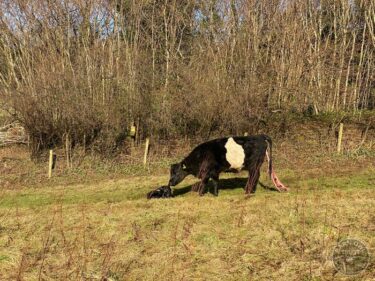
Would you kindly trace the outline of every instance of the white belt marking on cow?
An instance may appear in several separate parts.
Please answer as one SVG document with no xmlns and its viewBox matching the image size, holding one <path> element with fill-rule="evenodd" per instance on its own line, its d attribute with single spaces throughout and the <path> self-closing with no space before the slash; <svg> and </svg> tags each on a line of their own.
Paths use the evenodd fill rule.
<svg viewBox="0 0 375 281">
<path fill-rule="evenodd" d="M 233 169 L 240 170 L 244 167 L 245 153 L 243 147 L 235 142 L 233 138 L 231 138 L 233 137 L 229 138 L 225 145 L 226 151 L 227 149 L 226 155 L 226 159 L 229 163 L 231 165 L 230 168 Z"/>
</svg>

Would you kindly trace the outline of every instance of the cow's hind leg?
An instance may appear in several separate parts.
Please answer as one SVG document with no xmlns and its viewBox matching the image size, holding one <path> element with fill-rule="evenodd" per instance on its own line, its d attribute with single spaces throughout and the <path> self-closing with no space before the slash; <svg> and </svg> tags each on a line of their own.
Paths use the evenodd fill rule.
<svg viewBox="0 0 375 281">
<path fill-rule="evenodd" d="M 249 170 L 249 175 L 247 183 L 245 187 L 245 192 L 246 194 L 255 193 L 256 189 L 259 179 L 260 175 L 260 171 L 259 167 L 254 168 Z"/>
<path fill-rule="evenodd" d="M 260 176 L 260 170 L 259 168 L 257 169 L 256 170 L 254 174 L 254 183 L 250 191 L 250 193 L 255 193 L 256 191 Z"/>
</svg>

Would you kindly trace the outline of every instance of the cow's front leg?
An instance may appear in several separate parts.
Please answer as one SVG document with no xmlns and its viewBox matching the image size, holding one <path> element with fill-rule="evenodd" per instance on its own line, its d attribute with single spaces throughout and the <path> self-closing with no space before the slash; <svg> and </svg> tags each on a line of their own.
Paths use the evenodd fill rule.
<svg viewBox="0 0 375 281">
<path fill-rule="evenodd" d="M 245 194 L 254 193 L 255 193 L 256 189 L 259 179 L 260 175 L 260 171 L 259 168 L 255 168 L 257 169 L 253 169 L 249 170 L 249 175 L 247 183 L 245 187 Z"/>
<path fill-rule="evenodd" d="M 214 196 L 218 196 L 218 186 L 219 176 L 217 175 L 215 175 L 211 177 L 212 179 L 213 184 L 214 188 L 214 193 L 213 191 Z"/>
<path fill-rule="evenodd" d="M 199 196 L 203 196 L 205 189 L 206 186 L 209 180 L 209 177 L 205 177 L 200 183 L 199 188 Z"/>
<path fill-rule="evenodd" d="M 201 182 L 196 182 L 198 183 L 193 184 L 191 190 L 191 191 L 196 192 L 198 192 L 199 191 Z"/>
</svg>

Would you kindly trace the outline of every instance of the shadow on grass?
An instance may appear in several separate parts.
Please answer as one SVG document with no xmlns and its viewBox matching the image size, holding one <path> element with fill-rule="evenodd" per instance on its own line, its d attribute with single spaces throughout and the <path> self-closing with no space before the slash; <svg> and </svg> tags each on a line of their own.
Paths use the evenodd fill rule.
<svg viewBox="0 0 375 281">
<path fill-rule="evenodd" d="M 244 186 L 245 188 L 247 182 L 247 178 L 241 178 L 235 177 L 237 178 L 233 178 L 223 179 L 219 180 L 219 193 L 220 195 L 220 190 L 227 190 L 240 189 L 238 188 L 244 189 Z M 175 197 L 183 195 L 191 191 L 192 187 L 194 184 L 179 188 L 173 188 L 173 194 Z M 267 190 L 272 191 L 278 191 L 272 187 L 268 186 L 264 184 L 259 181 L 258 186 L 260 186 Z M 206 188 L 205 192 L 209 192 L 213 194 L 213 184 L 211 180 L 207 185 Z"/>
</svg>

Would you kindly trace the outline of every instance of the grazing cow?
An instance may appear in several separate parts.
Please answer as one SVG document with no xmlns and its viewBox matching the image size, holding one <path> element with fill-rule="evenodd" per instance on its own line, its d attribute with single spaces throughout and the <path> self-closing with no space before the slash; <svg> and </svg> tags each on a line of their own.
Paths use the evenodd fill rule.
<svg viewBox="0 0 375 281">
<path fill-rule="evenodd" d="M 193 190 L 199 191 L 199 195 L 203 195 L 204 189 L 210 178 L 213 180 L 214 188 L 214 194 L 218 196 L 218 186 L 219 174 L 222 172 L 238 172 L 242 170 L 246 170 L 250 173 L 245 188 L 245 194 L 254 193 L 260 176 L 260 169 L 266 155 L 269 163 L 268 168 L 269 174 L 275 186 L 278 191 L 288 191 L 287 187 L 282 184 L 273 170 L 272 165 L 272 142 L 269 136 L 263 135 L 256 135 L 254 136 L 244 136 L 215 139 L 201 144 L 195 147 L 191 153 L 179 163 L 171 165 L 169 186 L 175 186 L 181 182 L 187 175 L 193 175 L 202 180 L 197 185 L 193 186 Z"/>
<path fill-rule="evenodd" d="M 147 195 L 147 199 L 158 198 L 166 198 L 173 197 L 171 188 L 168 186 L 162 186 L 154 190 L 149 192 Z"/>
</svg>

